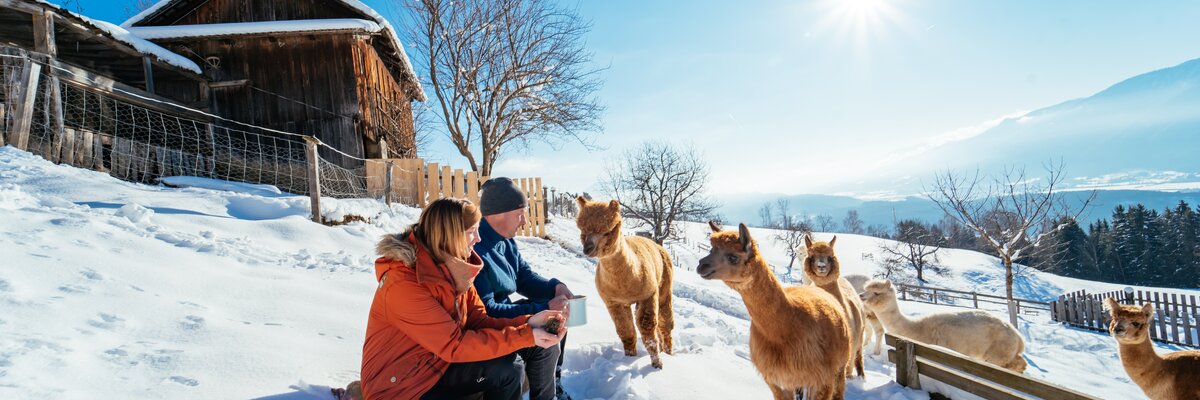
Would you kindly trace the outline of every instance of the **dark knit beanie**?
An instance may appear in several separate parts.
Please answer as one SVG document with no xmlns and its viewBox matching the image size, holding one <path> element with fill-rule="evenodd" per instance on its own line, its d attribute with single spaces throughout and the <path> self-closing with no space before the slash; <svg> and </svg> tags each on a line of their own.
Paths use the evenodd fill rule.
<svg viewBox="0 0 1200 400">
<path fill-rule="evenodd" d="M 527 197 L 511 179 L 504 177 L 490 178 L 481 187 L 480 208 L 482 215 L 486 216 L 515 210 L 523 208 L 527 206 Z"/>
</svg>

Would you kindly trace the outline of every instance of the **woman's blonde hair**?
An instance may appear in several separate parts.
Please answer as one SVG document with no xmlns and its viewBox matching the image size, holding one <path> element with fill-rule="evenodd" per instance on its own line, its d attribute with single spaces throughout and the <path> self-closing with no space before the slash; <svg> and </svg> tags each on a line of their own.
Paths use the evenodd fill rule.
<svg viewBox="0 0 1200 400">
<path fill-rule="evenodd" d="M 417 238 L 430 252 L 436 262 L 443 262 L 439 255 L 443 254 L 463 259 L 469 258 L 471 250 L 467 248 L 467 242 L 465 231 L 476 225 L 480 220 L 482 216 L 478 207 L 468 200 L 453 198 L 444 198 L 433 201 L 423 210 L 419 219 L 412 229 Z"/>
</svg>

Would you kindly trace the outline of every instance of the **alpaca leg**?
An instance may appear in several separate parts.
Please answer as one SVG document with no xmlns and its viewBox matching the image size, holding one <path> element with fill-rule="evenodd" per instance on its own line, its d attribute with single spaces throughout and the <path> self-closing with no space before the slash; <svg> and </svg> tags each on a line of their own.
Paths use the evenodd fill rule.
<svg viewBox="0 0 1200 400">
<path fill-rule="evenodd" d="M 622 343 L 624 350 L 626 356 L 637 356 L 636 341 L 636 334 L 631 311 L 629 305 L 608 305 L 608 310 L 613 321 L 618 335 Z"/>
<path fill-rule="evenodd" d="M 672 333 L 674 325 L 672 301 L 672 268 L 669 260 L 665 267 L 664 275 L 657 295 L 658 307 L 658 335 L 662 351 L 668 354 L 673 354 L 673 346 Z"/>
<path fill-rule="evenodd" d="M 882 346 L 884 341 L 884 334 L 885 332 L 881 324 L 876 320 L 873 325 L 874 335 L 874 355 L 880 355 Z"/>
<path fill-rule="evenodd" d="M 863 348 L 859 347 L 855 352 L 855 363 L 854 367 L 858 377 L 865 377 L 864 368 L 864 354 Z"/>
<path fill-rule="evenodd" d="M 787 390 L 774 385 L 768 383 L 768 387 L 769 387 L 775 400 L 794 400 L 798 399 L 797 395 L 795 391 Z"/>
<path fill-rule="evenodd" d="M 643 343 L 651 358 L 652 367 L 661 369 L 663 365 L 659 355 L 659 345 L 657 337 L 657 324 L 658 314 L 657 309 L 658 301 L 652 297 L 641 301 L 636 304 L 637 325 L 641 335 Z"/>
<path fill-rule="evenodd" d="M 835 391 L 835 385 L 822 385 L 810 388 L 807 399 L 812 400 L 821 400 L 842 399 L 842 397 L 837 397 Z M 841 382 L 844 388 L 844 381 Z"/>
</svg>

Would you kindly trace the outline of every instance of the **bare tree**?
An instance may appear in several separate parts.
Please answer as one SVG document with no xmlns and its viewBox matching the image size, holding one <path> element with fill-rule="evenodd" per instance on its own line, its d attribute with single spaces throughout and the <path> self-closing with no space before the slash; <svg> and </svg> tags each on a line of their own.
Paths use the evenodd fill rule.
<svg viewBox="0 0 1200 400">
<path fill-rule="evenodd" d="M 818 229 L 822 232 L 829 232 L 833 231 L 837 229 L 837 224 L 833 216 L 826 213 L 815 216 L 815 223 Z"/>
<path fill-rule="evenodd" d="M 780 197 L 775 204 L 776 209 L 774 213 L 779 217 L 770 223 L 771 227 L 780 230 L 772 237 L 776 242 L 782 244 L 790 259 L 786 273 L 790 278 L 795 261 L 804 257 L 806 253 L 806 249 L 803 243 L 804 236 L 812 232 L 812 225 L 802 218 L 792 215 L 790 211 L 790 201 Z M 769 208 L 769 204 L 764 206 Z"/>
<path fill-rule="evenodd" d="M 584 35 L 591 27 L 574 10 L 561 8 L 552 0 L 405 0 L 411 16 L 410 33 L 416 52 L 428 68 L 426 87 L 432 88 L 447 136 L 474 170 L 488 177 L 505 148 L 514 145 L 524 148 L 533 140 L 555 145 L 573 141 L 593 149 L 589 135 L 600 130 L 600 119 L 603 109 L 595 95 L 601 84 L 598 70 L 590 66 L 592 55 L 584 49 Z"/>
<path fill-rule="evenodd" d="M 675 222 L 683 220 L 699 221 L 711 217 L 718 205 L 705 195 L 709 177 L 709 166 L 693 147 L 679 148 L 664 142 L 646 142 L 634 149 L 628 150 L 607 168 L 608 173 L 601 183 L 605 190 L 622 204 L 623 214 L 643 223 L 652 229 L 651 238 L 660 244 L 667 239 L 676 236 Z"/>
<path fill-rule="evenodd" d="M 759 215 L 761 222 L 763 228 L 777 228 L 776 224 L 777 222 L 774 216 L 771 203 L 764 203 L 759 210 Z"/>
<path fill-rule="evenodd" d="M 124 10 L 128 17 L 132 17 L 138 14 L 156 4 L 157 0 L 127 0 Z M 69 4 L 70 0 L 66 3 Z"/>
<path fill-rule="evenodd" d="M 1040 180 L 1027 177 L 1024 168 L 1009 168 L 1002 174 L 993 178 L 991 184 L 984 182 L 984 178 L 978 170 L 973 177 L 955 174 L 950 170 L 936 176 L 932 188 L 926 189 L 926 195 L 940 207 L 945 213 L 976 233 L 982 240 L 1001 260 L 1005 269 L 1005 294 L 1007 298 L 1010 322 L 1017 327 L 1016 308 L 1013 299 L 1013 261 L 1040 244 L 1052 233 L 1065 226 L 1064 224 L 1045 224 L 1062 216 L 1078 217 L 1095 196 L 1095 192 L 1080 204 L 1074 207 L 1067 205 L 1058 194 L 1064 175 L 1064 165 L 1060 162 L 1044 164 L 1047 175 Z"/>
<path fill-rule="evenodd" d="M 864 223 L 860 218 L 857 210 L 848 210 L 842 222 L 842 226 L 845 233 L 858 234 L 862 234 L 865 232 Z"/>
<path fill-rule="evenodd" d="M 878 247 L 884 256 L 880 261 L 882 269 L 882 278 L 890 278 L 906 270 L 911 270 L 915 272 L 917 281 L 922 283 L 926 282 L 925 275 L 926 270 L 938 274 L 945 274 L 948 270 L 939 264 L 939 258 L 937 254 L 940 249 L 941 238 L 922 223 L 915 220 L 904 220 L 896 223 L 896 231 L 892 242 L 882 244 Z"/>
</svg>

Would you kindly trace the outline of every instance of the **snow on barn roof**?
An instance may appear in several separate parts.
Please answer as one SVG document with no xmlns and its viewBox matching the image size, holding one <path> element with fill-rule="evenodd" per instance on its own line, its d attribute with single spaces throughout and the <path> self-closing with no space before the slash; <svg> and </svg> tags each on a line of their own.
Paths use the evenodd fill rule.
<svg viewBox="0 0 1200 400">
<path fill-rule="evenodd" d="M 130 46 L 139 52 L 157 59 L 167 64 L 199 74 L 203 73 L 201 67 L 185 57 L 132 34 L 120 26 L 108 22 L 92 19 L 51 3 L 45 0 L 35 0 L 36 2 L 52 8 L 60 15 L 76 19 L 84 24 L 89 25 L 108 34 L 112 39 Z"/>
<path fill-rule="evenodd" d="M 211 24 L 177 25 L 157 26 L 127 27 L 129 31 L 140 37 L 147 39 L 174 39 L 234 35 L 261 34 L 291 32 L 338 31 L 365 31 L 373 33 L 381 32 L 382 28 L 376 22 L 360 19 L 313 19 L 305 20 L 227 23 Z"/>
<path fill-rule="evenodd" d="M 418 81 L 415 71 L 405 51 L 404 46 L 397 35 L 396 30 L 383 16 L 370 7 L 358 0 L 333 0 L 353 9 L 372 20 L 380 29 L 372 31 L 387 38 L 395 52 L 391 55 L 399 59 L 404 69 L 404 73 L 409 75 L 414 81 Z M 164 8 L 182 0 L 161 0 L 122 23 L 121 27 L 130 28 L 156 14 Z M 422 101 L 426 100 L 424 91 L 419 82 L 414 85 L 417 90 L 417 100 Z M 296 24 L 293 28 L 303 28 L 304 24 Z M 298 21 L 275 21 L 275 23 L 284 22 L 300 22 Z M 234 25 L 230 24 L 213 24 L 216 25 Z M 299 20 L 308 22 L 314 20 Z"/>
</svg>

